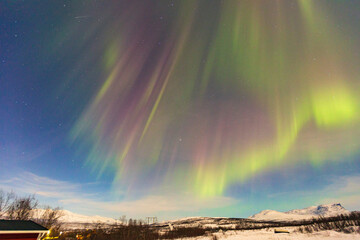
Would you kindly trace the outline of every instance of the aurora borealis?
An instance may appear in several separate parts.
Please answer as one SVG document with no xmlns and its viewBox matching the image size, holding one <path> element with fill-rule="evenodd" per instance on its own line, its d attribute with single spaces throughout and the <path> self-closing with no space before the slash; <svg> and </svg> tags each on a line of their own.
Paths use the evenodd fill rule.
<svg viewBox="0 0 360 240">
<path fill-rule="evenodd" d="M 157 193 L 162 194 L 187 193 L 197 201 L 219 197 L 248 198 L 240 193 L 242 188 L 249 189 L 257 178 L 277 179 L 281 173 L 293 172 L 292 176 L 282 176 L 283 180 L 302 185 L 316 175 L 326 176 L 329 168 L 342 169 L 341 176 L 350 174 L 346 169 L 352 168 L 352 175 L 359 174 L 360 124 L 360 58 L 358 21 L 360 14 L 360 4 L 356 1 L 312 0 L 242 0 L 208 1 L 204 0 L 162 1 L 89 1 L 68 1 L 41 11 L 54 11 L 49 23 L 42 23 L 40 32 L 46 33 L 41 40 L 37 34 L 40 63 L 34 75 L 44 80 L 38 85 L 43 93 L 39 102 L 50 101 L 49 106 L 38 111 L 51 111 L 51 121 L 60 116 L 65 125 L 54 144 L 59 144 L 66 150 L 48 164 L 53 166 L 62 161 L 67 161 L 65 169 L 76 168 L 89 171 L 89 181 L 106 181 L 110 192 L 123 199 L 142 197 Z M 6 9 L 19 8 L 19 3 L 6 2 Z M 78 160 L 75 166 L 68 160 L 60 160 L 61 157 Z M 39 113 L 46 123 L 46 114 Z M 59 97 L 64 99 L 60 105 L 57 101 Z M 60 6 L 67 10 L 54 10 Z M 337 175 L 336 171 L 328 175 Z"/>
<path fill-rule="evenodd" d="M 130 185 L 143 176 L 158 180 L 157 185 L 163 181 L 181 185 L 204 197 L 223 194 L 227 186 L 240 181 L 244 181 L 260 172 L 282 167 L 286 163 L 296 164 L 300 155 L 313 164 L 320 164 L 332 157 L 334 148 L 323 143 L 325 136 L 318 139 L 312 144 L 299 150 L 303 133 L 319 132 L 314 136 L 324 135 L 331 138 L 336 130 L 359 127 L 359 98 L 356 93 L 359 85 L 354 82 L 354 78 L 345 67 L 350 48 L 342 44 L 342 39 L 330 23 L 323 19 L 326 14 L 320 4 L 310 1 L 233 1 L 218 2 L 212 12 L 196 10 L 203 3 L 195 1 L 182 1 L 167 27 L 156 32 L 148 33 L 150 27 L 143 18 L 148 4 L 134 5 L 138 9 L 133 18 L 110 28 L 120 30 L 114 34 L 116 40 L 107 46 L 104 53 L 104 67 L 107 77 L 101 80 L 101 86 L 74 128 L 74 138 L 88 138 L 92 146 L 88 160 L 96 169 L 115 168 L 116 182 L 129 181 Z M 350 139 L 355 142 L 359 141 L 357 134 Z M 336 152 L 346 154 L 341 146 Z M 297 150 L 295 159 L 290 155 Z"/>
</svg>

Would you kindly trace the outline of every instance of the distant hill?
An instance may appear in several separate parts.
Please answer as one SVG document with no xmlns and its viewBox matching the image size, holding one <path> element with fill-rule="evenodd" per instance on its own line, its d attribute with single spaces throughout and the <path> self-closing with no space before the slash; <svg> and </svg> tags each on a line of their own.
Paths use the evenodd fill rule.
<svg viewBox="0 0 360 240">
<path fill-rule="evenodd" d="M 61 215 L 60 221 L 66 224 L 72 224 L 70 225 L 79 224 L 98 224 L 98 223 L 110 225 L 118 223 L 120 221 L 112 218 L 99 216 L 91 216 L 78 214 L 67 210 L 60 210 Z M 33 209 L 34 218 L 40 218 L 42 214 L 43 214 L 45 210 L 43 209 L 35 209 L 34 211 Z"/>
<path fill-rule="evenodd" d="M 281 212 L 273 210 L 264 210 L 256 214 L 249 217 L 249 219 L 257 220 L 274 221 L 284 221 L 299 220 L 310 219 L 316 217 L 322 216 L 327 217 L 334 216 L 342 214 L 349 214 L 350 212 L 343 207 L 339 202 L 335 204 L 329 204 L 316 206 L 312 206 L 307 208 L 301 209 L 297 209 L 285 212 Z"/>
<path fill-rule="evenodd" d="M 178 227 L 192 227 L 196 226 L 211 227 L 234 227 L 240 223 L 254 223 L 254 221 L 267 221 L 271 222 L 278 221 L 284 221 L 303 220 L 315 218 L 321 216 L 327 217 L 334 216 L 341 214 L 348 214 L 351 212 L 344 208 L 341 204 L 337 203 L 338 204 L 332 204 L 313 206 L 302 209 L 297 209 L 285 212 L 281 212 L 272 210 L 264 210 L 247 218 L 225 218 L 219 217 L 215 218 L 207 217 L 189 217 L 170 221 L 166 221 L 156 224 L 158 226 L 171 224 Z M 91 216 L 78 214 L 67 210 L 60 210 L 62 215 L 59 221 L 63 222 L 66 228 L 80 228 L 86 225 L 90 228 L 98 224 L 107 225 L 120 224 L 120 221 L 112 218 L 99 216 Z M 41 216 L 44 211 L 42 208 L 34 210 L 34 217 Z"/>
</svg>

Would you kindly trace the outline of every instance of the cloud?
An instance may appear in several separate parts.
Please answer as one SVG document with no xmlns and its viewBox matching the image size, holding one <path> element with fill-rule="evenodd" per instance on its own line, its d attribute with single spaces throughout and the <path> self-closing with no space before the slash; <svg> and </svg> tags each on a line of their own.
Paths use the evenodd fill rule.
<svg viewBox="0 0 360 240">
<path fill-rule="evenodd" d="M 321 199 L 325 203 L 330 203 L 339 202 L 343 205 L 350 210 L 360 210 L 360 184 L 359 186 L 360 179 L 360 175 L 353 175 L 351 176 L 345 176 L 334 178 L 332 183 L 325 188 L 321 192 L 321 196 L 327 196 Z"/>
<path fill-rule="evenodd" d="M 352 175 L 348 175 L 327 177 L 326 184 L 319 185 L 319 183 L 314 183 L 314 186 L 304 185 L 298 189 L 288 189 L 284 191 L 266 193 L 265 197 L 269 200 L 264 204 L 264 200 L 259 200 L 256 204 L 263 207 L 280 211 L 285 211 L 323 204 L 341 203 L 349 211 L 360 210 L 360 174 L 354 174 Z M 260 211 L 265 209 L 256 208 L 256 211 Z"/>
<path fill-rule="evenodd" d="M 333 180 L 333 183 L 326 188 L 325 191 L 334 192 L 334 191 L 339 194 L 343 195 L 352 194 L 360 194 L 360 187 L 359 182 L 360 184 L 360 175 L 356 175 L 354 176 L 345 176 L 339 177 Z"/>
<path fill-rule="evenodd" d="M 195 212 L 204 209 L 228 206 L 235 203 L 234 199 L 227 197 L 215 197 L 207 199 L 198 199 L 191 195 L 187 194 L 183 194 L 181 195 L 175 195 L 171 196 L 165 195 L 156 195 L 148 196 L 135 200 L 124 201 L 118 202 L 112 201 L 108 202 L 96 201 L 87 201 L 87 204 L 93 206 L 91 207 L 99 208 L 99 207 L 105 211 L 110 211 L 132 215 L 136 215 L 156 213 L 167 212 Z M 83 204 L 85 199 L 67 199 L 60 201 L 66 204 Z"/>
<path fill-rule="evenodd" d="M 114 217 L 120 216 L 124 214 L 133 217 L 143 217 L 148 215 L 157 216 L 170 216 L 174 217 L 177 213 L 191 212 L 192 213 L 205 209 L 218 208 L 228 206 L 234 204 L 239 201 L 232 198 L 219 196 L 205 199 L 196 197 L 188 193 L 168 194 L 164 193 L 155 195 L 144 196 L 140 198 L 120 201 L 106 201 L 97 194 L 82 191 L 84 184 L 75 183 L 64 181 L 56 180 L 46 177 L 41 176 L 28 172 L 23 172 L 10 179 L 0 179 L 0 189 L 8 191 L 12 190 L 19 194 L 35 194 L 41 198 L 42 202 L 56 202 L 66 209 L 78 213 L 92 215 L 100 215 Z"/>
<path fill-rule="evenodd" d="M 47 177 L 39 176 L 30 172 L 23 172 L 12 178 L 8 179 L 0 179 L 0 188 L 1 188 L 7 191 L 13 191 L 19 194 L 35 194 L 39 196 L 54 198 L 71 197 L 79 191 L 81 185 L 59 180 L 55 180 Z"/>
</svg>

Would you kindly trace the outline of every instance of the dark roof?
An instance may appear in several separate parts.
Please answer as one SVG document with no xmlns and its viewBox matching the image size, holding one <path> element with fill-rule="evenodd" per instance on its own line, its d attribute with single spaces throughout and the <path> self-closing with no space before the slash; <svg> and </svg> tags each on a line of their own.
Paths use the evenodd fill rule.
<svg viewBox="0 0 360 240">
<path fill-rule="evenodd" d="M 47 231 L 48 229 L 32 221 L 28 220 L 0 220 L 0 231 L 22 231 L 26 230 L 27 231 Z"/>
</svg>

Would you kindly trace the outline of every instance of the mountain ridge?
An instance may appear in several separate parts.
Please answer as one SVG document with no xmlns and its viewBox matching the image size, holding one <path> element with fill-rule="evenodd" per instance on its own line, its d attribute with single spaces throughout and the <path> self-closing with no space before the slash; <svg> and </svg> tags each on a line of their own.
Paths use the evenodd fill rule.
<svg viewBox="0 0 360 240">
<path fill-rule="evenodd" d="M 296 209 L 283 212 L 272 210 L 264 210 L 256 214 L 250 216 L 249 219 L 256 220 L 282 221 L 283 220 L 304 220 L 314 218 L 321 216 L 328 217 L 334 216 L 342 214 L 349 214 L 350 212 L 343 207 L 340 203 L 335 203 L 331 204 L 323 204 L 316 206 L 311 206 L 306 208 L 300 209 Z"/>
<path fill-rule="evenodd" d="M 340 203 L 334 203 L 332 204 L 324 204 L 316 206 L 311 206 L 306 208 L 300 209 L 295 209 L 284 212 L 277 211 L 273 210 L 264 210 L 251 216 L 247 218 L 251 220 L 272 221 L 285 221 L 304 220 L 314 218 L 321 216 L 327 217 L 334 216 L 341 214 L 349 214 L 350 212 L 343 207 Z M 95 216 L 84 215 L 72 212 L 68 210 L 59 210 L 61 215 L 62 215 L 59 220 L 65 223 L 92 223 L 115 224 L 119 224 L 121 221 L 113 218 L 95 215 Z M 187 217 L 173 220 L 163 221 L 166 222 L 176 222 L 188 220 L 195 220 L 208 219 L 205 217 Z M 39 217 L 44 213 L 45 209 L 34 209 L 34 217 Z"/>
</svg>

